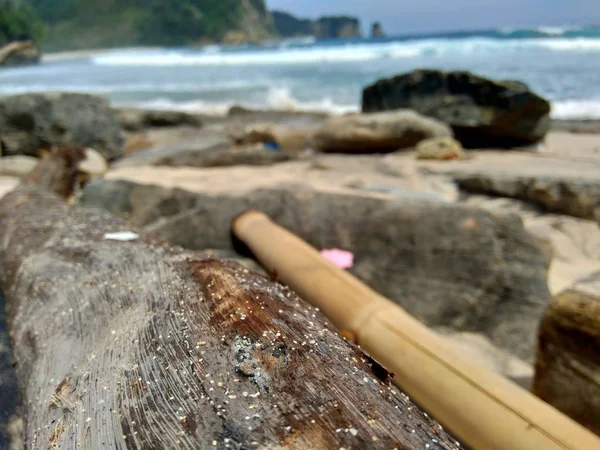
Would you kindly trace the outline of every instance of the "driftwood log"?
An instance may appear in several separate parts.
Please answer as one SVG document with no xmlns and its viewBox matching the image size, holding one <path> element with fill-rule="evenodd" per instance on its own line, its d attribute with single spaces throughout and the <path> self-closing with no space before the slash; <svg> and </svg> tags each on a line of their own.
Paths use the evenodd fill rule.
<svg viewBox="0 0 600 450">
<path fill-rule="evenodd" d="M 102 212 L 70 206 L 54 192 L 67 196 L 74 183 L 77 158 L 62 150 L 41 163 L 26 183 L 0 201 L 0 271 L 19 379 L 24 400 L 25 442 L 28 449 L 205 449 L 218 448 L 247 449 L 456 449 L 458 444 L 396 388 L 391 385 L 380 368 L 361 351 L 341 338 L 322 315 L 286 288 L 233 262 L 205 257 L 200 253 L 174 248 Z M 141 237 L 125 242 L 106 239 L 106 233 L 133 231 Z"/>
</svg>

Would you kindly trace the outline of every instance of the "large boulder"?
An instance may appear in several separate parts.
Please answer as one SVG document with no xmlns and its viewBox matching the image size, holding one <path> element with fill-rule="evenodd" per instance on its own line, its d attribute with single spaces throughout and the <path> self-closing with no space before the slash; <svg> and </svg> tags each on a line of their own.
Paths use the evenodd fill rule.
<svg viewBox="0 0 600 450">
<path fill-rule="evenodd" d="M 328 118 L 313 137 L 313 145 L 316 149 L 326 152 L 369 153 L 383 153 L 413 147 L 426 138 L 453 136 L 449 127 L 436 120 L 424 117 L 412 111 L 404 110 L 387 112 L 370 114 L 353 114 Z"/>
<path fill-rule="evenodd" d="M 4 144 L 6 154 L 11 155 L 22 154 L 36 156 L 39 150 L 56 145 L 92 147 L 102 154 L 108 161 L 122 156 L 122 142 L 118 118 L 114 111 L 110 108 L 107 101 L 102 98 L 85 94 L 67 93 L 36 93 L 11 96 L 0 99 L 0 138 Z"/>
<path fill-rule="evenodd" d="M 539 141 L 546 135 L 550 125 L 550 102 L 530 91 L 525 84 L 515 81 L 494 81 L 466 72 L 445 72 L 437 70 L 417 70 L 392 78 L 379 80 L 374 84 L 365 88 L 363 92 L 362 109 L 366 113 L 407 108 L 412 109 L 424 115 L 435 118 L 451 126 L 457 139 L 467 148 L 490 147 L 502 148 L 528 145 Z"/>
<path fill-rule="evenodd" d="M 599 435 L 600 432 L 600 271 L 576 283 L 572 287 L 555 297 L 544 315 L 540 328 L 533 390 L 535 394 L 561 411 Z"/>
<path fill-rule="evenodd" d="M 21 41 L 17 42 L 13 42 L 3 47 L 0 47 L 0 66 L 13 66 L 33 64 L 38 63 L 41 58 L 41 53 L 38 47 L 32 41 Z"/>
<path fill-rule="evenodd" d="M 280 185 L 263 189 L 240 189 L 233 187 L 227 191 L 210 192 L 210 188 L 196 191 L 139 184 L 130 181 L 105 179 L 91 182 L 84 190 L 83 203 L 87 206 L 107 209 L 115 213 L 127 215 L 132 222 L 162 235 L 175 244 L 195 249 L 231 249 L 230 222 L 234 216 L 249 208 L 262 210 L 318 248 L 338 248 L 350 250 L 355 254 L 353 273 L 383 294 L 397 302 L 429 326 L 444 326 L 457 330 L 483 333 L 496 345 L 526 360 L 532 360 L 538 322 L 550 298 L 546 282 L 549 255 L 545 247 L 525 231 L 517 216 L 494 215 L 479 209 L 405 195 L 394 200 L 375 193 L 351 194 L 326 190 L 317 190 L 296 185 Z M 196 175 L 201 180 L 203 170 Z"/>
</svg>

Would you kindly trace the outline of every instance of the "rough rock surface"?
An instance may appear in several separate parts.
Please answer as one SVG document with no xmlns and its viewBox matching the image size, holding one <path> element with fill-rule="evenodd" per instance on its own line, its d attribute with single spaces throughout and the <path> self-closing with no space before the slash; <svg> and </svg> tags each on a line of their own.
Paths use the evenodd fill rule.
<svg viewBox="0 0 600 450">
<path fill-rule="evenodd" d="M 122 128 L 128 131 L 137 131 L 151 127 L 173 127 L 186 125 L 196 127 L 202 126 L 202 120 L 197 116 L 183 112 L 177 111 L 149 110 L 145 110 L 133 108 L 122 108 L 116 110 Z"/>
<path fill-rule="evenodd" d="M 8 155 L 22 154 L 36 156 L 39 150 L 56 145 L 93 147 L 109 161 L 122 155 L 122 140 L 117 116 L 104 99 L 92 95 L 69 93 L 36 93 L 11 96 L 0 99 L 0 135 Z"/>
<path fill-rule="evenodd" d="M 253 144 L 236 146 L 228 139 L 220 135 L 207 136 L 203 139 L 177 143 L 173 145 L 159 146 L 141 150 L 130 155 L 116 163 L 115 167 L 129 167 L 141 165 L 165 166 L 178 167 L 182 166 L 199 167 L 217 167 L 239 165 L 268 165 L 288 160 L 292 157 L 289 153 L 267 149 L 263 144 Z"/>
<path fill-rule="evenodd" d="M 600 312 L 600 271 L 580 281 L 556 297 L 547 309 L 540 326 L 533 392 L 541 398 L 596 433 L 600 434 L 600 330 L 599 324 Z"/>
<path fill-rule="evenodd" d="M 452 132 L 447 126 L 436 120 L 424 117 L 412 111 L 404 110 L 370 114 L 354 114 L 329 118 L 315 134 L 313 140 L 313 144 L 315 148 L 325 152 L 374 153 L 383 153 L 405 148 L 413 147 L 421 141 L 428 138 L 452 136 Z"/>
<path fill-rule="evenodd" d="M 582 218 L 600 221 L 600 178 L 595 180 L 578 177 L 565 178 L 560 176 L 528 176 L 519 174 L 501 173 L 478 173 L 480 174 L 465 175 L 456 177 L 456 181 L 463 190 L 474 193 L 481 193 L 515 198 L 531 202 L 550 212 L 560 213 Z"/>
<path fill-rule="evenodd" d="M 417 146 L 417 155 L 419 159 L 447 160 L 462 159 L 466 158 L 462 145 L 456 139 L 449 137 L 444 137 L 440 138 L 431 138 L 420 142 Z"/>
<path fill-rule="evenodd" d="M 481 195 L 470 195 L 462 200 L 467 204 L 489 210 L 496 214 L 505 214 L 509 212 L 517 214 L 521 217 L 527 230 L 551 247 L 553 256 L 548 278 L 548 285 L 552 295 L 556 295 L 565 290 L 578 280 L 600 271 L 600 229 L 596 222 L 562 215 L 544 213 L 531 204 L 517 200 L 506 198 L 489 197 Z"/>
<path fill-rule="evenodd" d="M 41 57 L 41 53 L 38 47 L 32 41 L 25 41 L 21 42 L 13 42 L 3 47 L 0 47 L 0 66 L 12 66 L 33 64 L 38 63 Z"/>
<path fill-rule="evenodd" d="M 445 72 L 437 70 L 416 70 L 412 72 L 387 79 L 382 79 L 363 90 L 362 112 L 373 112 L 407 108 L 412 109 L 426 116 L 433 117 L 452 126 L 456 137 L 466 148 L 491 147 L 511 147 L 531 144 L 540 141 L 546 134 L 550 125 L 550 103 L 530 90 L 524 83 L 513 81 L 494 81 L 466 72 Z"/>
<path fill-rule="evenodd" d="M 348 194 L 304 188 L 293 185 L 246 191 L 233 188 L 226 192 L 193 192 L 115 180 L 98 180 L 89 184 L 84 191 L 84 204 L 127 215 L 133 223 L 159 233 L 174 243 L 195 249 L 232 247 L 228 224 L 235 215 L 249 208 L 262 210 L 318 248 L 352 249 L 356 256 L 353 273 L 382 293 L 396 301 L 428 325 L 484 333 L 496 345 L 524 359 L 532 359 L 537 323 L 550 298 L 546 283 L 549 256 L 543 246 L 524 230 L 522 223 L 514 216 L 495 216 L 480 209 L 406 197 L 398 200 L 367 193 Z"/>
</svg>

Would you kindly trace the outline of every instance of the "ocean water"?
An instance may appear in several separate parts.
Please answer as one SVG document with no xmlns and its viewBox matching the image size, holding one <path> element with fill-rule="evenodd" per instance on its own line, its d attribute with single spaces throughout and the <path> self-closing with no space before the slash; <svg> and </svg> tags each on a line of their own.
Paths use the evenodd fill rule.
<svg viewBox="0 0 600 450">
<path fill-rule="evenodd" d="M 339 113 L 359 110 L 362 88 L 380 78 L 395 75 L 417 68 L 439 68 L 447 70 L 468 70 L 495 79 L 517 79 L 525 82 L 534 90 L 552 101 L 554 118 L 600 118 L 600 28 L 571 28 L 543 27 L 536 29 L 506 29 L 472 33 L 463 32 L 446 34 L 368 39 L 319 41 L 309 38 L 234 47 L 216 45 L 199 48 L 137 49 L 117 49 L 89 56 L 65 59 L 50 58 L 39 66 L 0 70 L 0 96 L 35 91 L 69 91 L 93 93 L 106 96 L 114 105 L 224 113 L 232 104 L 258 108 L 312 110 Z"/>
</svg>

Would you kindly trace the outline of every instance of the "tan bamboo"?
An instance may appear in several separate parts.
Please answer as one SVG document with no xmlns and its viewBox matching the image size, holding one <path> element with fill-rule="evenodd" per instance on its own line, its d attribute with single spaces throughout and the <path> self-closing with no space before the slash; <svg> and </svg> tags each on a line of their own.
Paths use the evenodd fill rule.
<svg viewBox="0 0 600 450">
<path fill-rule="evenodd" d="M 444 341 L 397 305 L 375 292 L 350 274 L 336 267 L 321 256 L 319 252 L 298 237 L 271 221 L 269 217 L 257 211 L 250 211 L 234 219 L 233 228 L 234 235 L 248 246 L 267 270 L 276 271 L 280 279 L 306 300 L 322 310 L 331 321 L 395 375 L 393 381 L 466 444 L 476 450 L 581 450 L 600 449 L 600 439 L 595 435 L 535 396 L 497 374 L 464 360 Z"/>
</svg>

